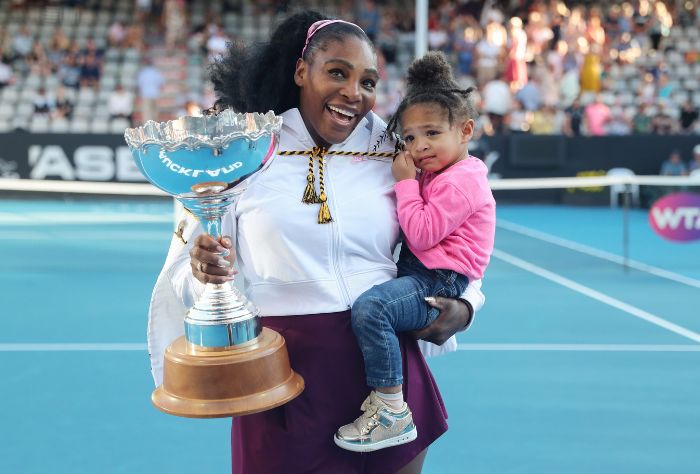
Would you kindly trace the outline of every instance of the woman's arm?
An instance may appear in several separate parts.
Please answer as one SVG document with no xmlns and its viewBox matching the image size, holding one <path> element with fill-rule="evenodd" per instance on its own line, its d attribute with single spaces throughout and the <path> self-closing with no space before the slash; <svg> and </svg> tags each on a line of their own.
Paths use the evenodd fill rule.
<svg viewBox="0 0 700 474">
<path fill-rule="evenodd" d="M 475 312 L 481 309 L 485 301 L 485 297 L 481 289 L 481 279 L 470 282 L 464 293 L 458 298 L 432 297 L 426 298 L 428 304 L 440 310 L 438 318 L 425 328 L 411 332 L 412 336 L 441 346 L 452 336 L 458 332 L 465 330 L 472 324 Z"/>
</svg>

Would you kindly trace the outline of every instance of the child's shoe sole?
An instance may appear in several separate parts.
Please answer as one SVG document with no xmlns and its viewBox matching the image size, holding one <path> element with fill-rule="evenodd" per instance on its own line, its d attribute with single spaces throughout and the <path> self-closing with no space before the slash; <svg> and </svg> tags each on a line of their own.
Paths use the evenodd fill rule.
<svg viewBox="0 0 700 474">
<path fill-rule="evenodd" d="M 336 445 L 344 449 L 356 452 L 369 452 L 394 446 L 405 444 L 415 440 L 417 437 L 417 430 L 415 424 L 411 430 L 398 436 L 371 443 L 363 443 L 359 441 L 355 442 L 345 440 L 340 438 L 336 435 L 334 435 L 334 440 Z"/>
</svg>

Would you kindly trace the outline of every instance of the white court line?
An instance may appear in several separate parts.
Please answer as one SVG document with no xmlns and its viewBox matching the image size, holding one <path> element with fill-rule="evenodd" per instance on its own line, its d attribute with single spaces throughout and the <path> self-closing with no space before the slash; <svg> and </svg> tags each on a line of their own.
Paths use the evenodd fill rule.
<svg viewBox="0 0 700 474">
<path fill-rule="evenodd" d="M 498 227 L 569 249 L 616 263 L 622 265 L 626 263 L 623 257 L 582 244 L 539 231 L 505 220 L 499 218 L 497 222 Z M 700 280 L 695 279 L 634 260 L 628 259 L 627 265 L 631 268 L 648 273 L 696 288 L 700 289 Z"/>
<path fill-rule="evenodd" d="M 700 343 L 700 334 L 633 306 L 571 280 L 497 249 L 494 249 L 493 256 L 499 259 L 570 289 L 641 319 L 694 341 Z"/>
<path fill-rule="evenodd" d="M 0 346 L 0 352 L 62 352 L 85 351 L 146 351 L 148 346 L 144 343 L 2 343 Z"/>
<path fill-rule="evenodd" d="M 519 344 L 507 343 L 503 344 L 491 343 L 464 343 L 458 345 L 458 350 L 463 351 L 560 351 L 583 352 L 700 352 L 700 345 L 687 344 L 683 345 L 659 345 L 637 344 Z"/>
<path fill-rule="evenodd" d="M 52 213 L 48 212 L 26 213 L 16 213 L 0 212 L 0 224 L 4 226 L 34 226 L 48 224 L 73 225 L 94 224 L 155 223 L 172 223 L 173 220 L 172 215 L 166 215 L 135 213 L 110 213 L 88 212 Z"/>
<path fill-rule="evenodd" d="M 581 351 L 590 352 L 700 352 L 700 345 L 656 345 L 634 344 L 553 344 L 470 343 L 458 345 L 458 350 L 463 351 L 566 351 L 577 352 Z M 0 352 L 69 352 L 92 351 L 141 351 L 145 352 L 147 348 L 146 344 L 139 343 L 10 343 L 0 344 Z"/>
</svg>

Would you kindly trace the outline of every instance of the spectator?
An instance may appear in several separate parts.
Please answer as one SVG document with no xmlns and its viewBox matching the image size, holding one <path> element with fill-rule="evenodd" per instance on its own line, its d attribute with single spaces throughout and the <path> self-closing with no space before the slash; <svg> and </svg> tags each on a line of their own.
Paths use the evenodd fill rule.
<svg viewBox="0 0 700 474">
<path fill-rule="evenodd" d="M 584 112 L 584 108 L 581 104 L 579 98 L 576 98 L 571 105 L 571 106 L 566 109 L 566 118 L 563 130 L 566 135 L 571 136 L 578 136 L 582 135 L 582 131 L 581 127 L 583 122 Z"/>
<path fill-rule="evenodd" d="M 523 106 L 523 105 L 517 98 L 513 102 L 513 109 L 510 114 L 509 121 L 509 129 L 511 133 L 529 133 L 532 121 L 532 112 L 527 111 Z"/>
<path fill-rule="evenodd" d="M 572 68 L 565 72 L 560 82 L 560 93 L 562 105 L 566 106 L 570 106 L 580 94 L 579 76 L 578 69 Z"/>
<path fill-rule="evenodd" d="M 680 152 L 676 150 L 673 150 L 668 159 L 663 162 L 660 170 L 660 174 L 664 176 L 684 176 L 688 174 L 688 170 L 685 164 L 681 158 Z"/>
<path fill-rule="evenodd" d="M 483 88 L 481 92 L 483 100 L 482 110 L 488 115 L 492 127 L 493 133 L 498 134 L 504 133 L 504 126 L 505 118 L 512 106 L 511 101 L 511 92 L 508 84 L 500 79 L 495 79 L 488 82 Z"/>
<path fill-rule="evenodd" d="M 19 32 L 15 35 L 12 41 L 12 50 L 15 56 L 19 58 L 25 58 L 31 53 L 33 44 L 33 39 L 32 35 L 29 31 L 28 27 L 25 23 L 21 28 Z"/>
<path fill-rule="evenodd" d="M 499 68 L 504 55 L 504 40 L 505 33 L 502 25 L 491 21 L 486 28 L 486 36 L 479 41 L 476 45 L 475 52 L 475 60 L 477 84 L 481 87 L 491 80 L 495 79 L 498 75 Z"/>
<path fill-rule="evenodd" d="M 659 46 L 662 38 L 669 35 L 669 30 L 672 24 L 672 19 L 664 3 L 660 1 L 657 1 L 654 6 L 655 11 L 651 19 L 651 23 L 648 30 L 652 49 L 659 50 Z"/>
<path fill-rule="evenodd" d="M 109 27 L 107 35 L 108 43 L 111 47 L 118 48 L 122 48 L 126 37 L 126 31 L 123 24 L 118 20 L 113 23 Z"/>
<path fill-rule="evenodd" d="M 111 118 L 125 118 L 131 121 L 133 114 L 133 105 L 134 99 L 132 93 L 125 90 L 123 86 L 120 83 L 109 95 L 107 104 L 107 108 Z"/>
<path fill-rule="evenodd" d="M 438 20 L 431 22 L 429 19 L 428 42 L 428 46 L 430 50 L 441 51 L 448 49 L 448 44 L 450 39 L 445 28 L 444 29 Z M 434 16 L 437 17 L 437 12 L 434 11 Z"/>
<path fill-rule="evenodd" d="M 507 61 L 505 73 L 505 78 L 509 83 L 512 91 L 520 90 L 528 81 L 527 66 L 526 62 L 527 42 L 528 40 L 527 35 L 523 29 L 522 20 L 518 17 L 512 17 L 509 22 L 510 31 L 509 29 L 510 36 L 507 57 Z"/>
<path fill-rule="evenodd" d="M 674 90 L 674 85 L 670 82 L 666 73 L 660 72 L 659 76 L 657 88 L 657 99 L 662 100 L 669 100 L 671 95 Z"/>
<path fill-rule="evenodd" d="M 700 144 L 698 144 L 694 146 L 693 151 L 693 158 L 690 163 L 688 169 L 690 174 L 691 173 L 695 171 L 700 170 Z"/>
<path fill-rule="evenodd" d="M 365 0 L 361 6 L 357 14 L 358 24 L 366 33 L 369 38 L 374 42 L 377 38 L 380 29 L 381 17 L 380 13 L 374 0 Z"/>
<path fill-rule="evenodd" d="M 394 23 L 393 18 L 386 16 L 382 18 L 379 33 L 376 42 L 377 46 L 384 56 L 386 63 L 393 64 L 396 62 L 398 37 L 398 32 Z"/>
<path fill-rule="evenodd" d="M 600 56 L 591 49 L 584 57 L 584 59 L 580 74 L 580 79 L 581 91 L 586 92 L 599 92 L 601 89 L 601 73 Z"/>
<path fill-rule="evenodd" d="M 158 69 L 153 65 L 152 61 L 147 60 L 138 75 L 137 80 L 139 95 L 141 99 L 141 121 L 157 120 L 157 101 L 160 96 L 161 90 L 164 82 L 164 78 Z"/>
<path fill-rule="evenodd" d="M 532 134 L 539 135 L 558 135 L 563 134 L 565 118 L 563 112 L 556 109 L 553 105 L 548 104 L 533 113 L 530 131 Z"/>
<path fill-rule="evenodd" d="M 532 53 L 536 56 L 543 54 L 545 50 L 545 48 L 552 39 L 554 35 L 552 31 L 546 22 L 547 17 L 538 11 L 531 11 L 529 15 L 526 29 L 529 42 L 529 47 Z"/>
<path fill-rule="evenodd" d="M 605 31 L 602 26 L 601 21 L 600 14 L 598 11 L 592 10 L 591 12 L 586 31 L 586 38 L 591 46 L 596 45 L 601 48 L 605 43 L 606 37 Z"/>
<path fill-rule="evenodd" d="M 606 125 L 606 130 L 608 135 L 629 135 L 632 131 L 632 123 L 625 114 L 623 107 L 618 103 L 613 106 L 610 110 L 610 115 Z"/>
<path fill-rule="evenodd" d="M 132 49 L 139 50 L 143 49 L 144 45 L 144 27 L 140 24 L 132 24 L 127 27 L 126 33 L 126 37 L 124 41 L 124 47 Z"/>
<path fill-rule="evenodd" d="M 515 96 L 522 104 L 525 110 L 532 112 L 540 108 L 542 101 L 542 94 L 540 87 L 536 78 L 532 78 L 526 85 L 515 94 Z"/>
<path fill-rule="evenodd" d="M 165 26 L 165 40 L 167 49 L 172 49 L 176 46 L 181 43 L 185 35 L 186 23 L 186 17 L 184 0 L 165 0 L 163 12 L 163 22 Z"/>
<path fill-rule="evenodd" d="M 94 53 L 90 53 L 84 57 L 80 70 L 80 76 L 79 81 L 81 87 L 86 87 L 95 88 L 99 82 L 101 74 L 101 69 L 99 61 L 97 57 Z"/>
<path fill-rule="evenodd" d="M 543 63 L 536 66 L 535 72 L 536 78 L 536 83 L 540 88 L 542 104 L 552 106 L 558 106 L 561 100 L 560 93 L 560 81 L 555 76 L 552 66 L 546 63 Z"/>
<path fill-rule="evenodd" d="M 677 133 L 679 128 L 679 121 L 669 114 L 665 102 L 658 102 L 658 109 L 656 114 L 653 118 L 651 123 L 652 133 L 660 135 L 669 135 Z"/>
<path fill-rule="evenodd" d="M 51 74 L 51 65 L 49 61 L 45 50 L 41 42 L 37 40 L 33 43 L 31 52 L 29 54 L 26 58 L 27 65 L 28 65 L 32 74 L 45 77 Z"/>
<path fill-rule="evenodd" d="M 602 136 L 606 134 L 605 126 L 610 117 L 610 111 L 607 105 L 603 103 L 600 94 L 597 94 L 593 102 L 587 105 L 584 110 L 584 122 L 589 136 Z"/>
<path fill-rule="evenodd" d="M 693 133 L 698 123 L 699 115 L 698 110 L 693 104 L 689 98 L 684 104 L 681 110 L 680 117 L 680 131 L 685 134 L 689 134 Z"/>
<path fill-rule="evenodd" d="M 633 122 L 632 126 L 634 134 L 646 134 L 651 133 L 652 129 L 652 119 L 649 113 L 648 114 L 647 104 L 641 103 L 636 113 L 633 118 Z"/>
<path fill-rule="evenodd" d="M 457 72 L 461 75 L 468 76 L 473 74 L 473 63 L 477 41 L 477 30 L 472 26 L 466 26 L 462 35 L 456 32 L 453 45 L 453 49 L 457 56 Z"/>
<path fill-rule="evenodd" d="M 135 4 L 137 13 L 137 21 L 140 23 L 144 23 L 148 21 L 152 12 L 153 7 L 152 0 L 135 0 Z"/>
<path fill-rule="evenodd" d="M 68 119 L 72 117 L 73 109 L 74 105 L 65 86 L 61 85 L 57 88 L 56 92 L 54 118 L 64 118 Z"/>
<path fill-rule="evenodd" d="M 101 68 L 104 54 L 104 51 L 100 48 L 98 48 L 94 38 L 88 38 L 85 45 L 85 48 L 80 51 L 80 55 L 84 58 L 93 55 L 97 61 L 98 64 Z"/>
<path fill-rule="evenodd" d="M 645 103 L 652 103 L 656 96 L 656 86 L 653 74 L 648 72 L 643 75 L 643 81 L 638 91 L 638 96 L 641 101 Z"/>
<path fill-rule="evenodd" d="M 61 28 L 56 28 L 53 34 L 46 52 L 47 58 L 51 66 L 52 72 L 57 72 L 63 60 L 64 56 L 68 51 L 70 45 L 70 41 Z"/>
<path fill-rule="evenodd" d="M 14 84 L 16 80 L 12 68 L 9 64 L 8 58 L 4 56 L 0 59 L 0 89 L 8 85 Z"/>
<path fill-rule="evenodd" d="M 47 89 L 40 87 L 37 91 L 35 97 L 33 101 L 34 109 L 34 114 L 48 117 L 54 110 L 56 105 L 54 97 L 45 90 Z"/>
<path fill-rule="evenodd" d="M 558 41 L 553 49 L 547 51 L 545 58 L 545 62 L 552 72 L 557 80 L 559 80 L 563 77 L 564 71 L 564 59 L 568 51 L 568 47 L 564 41 Z"/>
<path fill-rule="evenodd" d="M 636 40 L 632 37 L 630 33 L 624 32 L 620 37 L 617 43 L 612 48 L 618 52 L 618 61 L 622 64 L 633 64 L 641 55 L 641 48 Z"/>
<path fill-rule="evenodd" d="M 79 87 L 81 71 L 77 64 L 77 56 L 68 52 L 63 58 L 62 62 L 58 69 L 58 76 L 62 84 L 68 87 L 77 89 Z"/>
<path fill-rule="evenodd" d="M 208 59 L 210 63 L 215 61 L 218 59 L 226 52 L 227 48 L 228 39 L 221 28 L 217 27 L 213 34 L 209 38 L 206 43 L 206 46 L 208 54 Z"/>
</svg>

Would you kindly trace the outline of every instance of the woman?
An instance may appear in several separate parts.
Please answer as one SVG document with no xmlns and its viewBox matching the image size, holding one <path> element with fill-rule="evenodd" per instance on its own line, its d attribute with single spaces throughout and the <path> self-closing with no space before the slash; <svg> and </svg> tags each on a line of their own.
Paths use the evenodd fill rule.
<svg viewBox="0 0 700 474">
<path fill-rule="evenodd" d="M 222 224 L 223 235 L 236 236 L 235 252 L 224 262 L 218 254 L 223 247 L 233 249 L 232 239 L 222 238 L 219 243 L 192 226 L 184 235 L 187 245 L 174 242 L 154 294 L 149 325 L 149 345 L 156 382 L 160 375 L 163 348 L 182 332 L 182 323 L 164 319 L 176 309 L 171 298 L 175 294 L 182 305 L 191 306 L 205 282 L 220 283 L 232 278 L 234 257 L 246 282 L 248 297 L 260 308 L 264 324 L 285 336 L 292 367 L 305 378 L 306 390 L 292 402 L 270 411 L 234 419 L 232 429 L 233 473 L 419 473 L 429 444 L 446 430 L 444 406 L 415 340 L 404 336 L 402 342 L 406 399 L 413 401 L 415 419 L 424 427 L 415 443 L 366 456 L 336 448 L 332 438 L 337 427 L 355 413 L 365 396 L 363 360 L 350 326 L 350 304 L 366 289 L 397 276 L 392 255 L 399 237 L 390 162 L 353 156 L 323 156 L 323 149 L 358 152 L 393 151 L 394 145 L 386 135 L 386 125 L 372 113 L 378 76 L 375 52 L 366 34 L 355 24 L 328 20 L 315 12 L 298 13 L 280 25 L 264 48 L 245 51 L 234 45 L 226 58 L 214 66 L 212 78 L 220 98 L 219 105 L 242 111 L 273 111 L 284 118 L 279 151 L 315 150 L 311 157 L 276 154 L 250 183 Z M 450 306 L 434 324 L 416 334 L 440 344 L 471 321 L 470 303 L 437 299 L 436 306 Z M 484 301 L 477 281 L 463 294 L 477 310 Z M 308 205 L 299 200 L 312 195 Z"/>
</svg>

